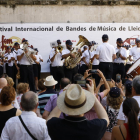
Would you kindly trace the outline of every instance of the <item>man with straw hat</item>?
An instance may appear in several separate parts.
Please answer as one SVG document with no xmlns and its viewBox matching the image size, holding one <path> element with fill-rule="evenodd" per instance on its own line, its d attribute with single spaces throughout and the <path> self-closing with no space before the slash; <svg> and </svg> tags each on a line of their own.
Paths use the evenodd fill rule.
<svg viewBox="0 0 140 140">
<path fill-rule="evenodd" d="M 80 85 L 74 84 L 68 85 L 68 87 L 59 96 L 57 102 L 57 107 L 52 111 L 47 120 L 47 125 L 49 134 L 52 140 L 100 140 L 104 134 L 109 123 L 109 120 L 107 114 L 105 110 L 100 103 L 93 93 L 94 89 L 93 82 L 89 79 L 90 84 L 91 85 L 87 84 L 87 90 L 82 89 Z M 99 119 L 89 120 L 91 121 L 87 120 L 84 116 L 84 113 L 88 112 L 93 106 L 97 114 Z M 66 117 L 63 119 L 57 118 L 55 118 L 60 116 L 61 110 L 65 115 L 66 113 Z"/>
<path fill-rule="evenodd" d="M 55 88 L 55 86 L 58 82 L 54 79 L 52 75 L 51 75 L 47 77 L 46 78 L 44 84 L 46 87 L 46 91 L 44 92 L 39 94 L 38 97 L 39 101 L 38 110 L 38 114 L 40 111 L 41 116 L 44 112 L 44 108 L 50 98 L 50 96 L 55 95 L 53 94 L 57 94 L 58 93 L 54 90 Z"/>
</svg>

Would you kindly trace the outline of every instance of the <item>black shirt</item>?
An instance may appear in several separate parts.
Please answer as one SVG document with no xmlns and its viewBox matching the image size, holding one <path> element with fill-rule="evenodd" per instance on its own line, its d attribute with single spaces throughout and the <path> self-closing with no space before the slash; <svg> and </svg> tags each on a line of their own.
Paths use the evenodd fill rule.
<svg viewBox="0 0 140 140">
<path fill-rule="evenodd" d="M 106 130 L 107 125 L 107 121 L 103 119 L 100 119 L 88 120 L 84 117 L 77 118 L 68 116 L 65 119 L 55 118 L 50 119 L 47 123 L 48 131 L 50 136 L 52 140 L 101 140 Z"/>
</svg>

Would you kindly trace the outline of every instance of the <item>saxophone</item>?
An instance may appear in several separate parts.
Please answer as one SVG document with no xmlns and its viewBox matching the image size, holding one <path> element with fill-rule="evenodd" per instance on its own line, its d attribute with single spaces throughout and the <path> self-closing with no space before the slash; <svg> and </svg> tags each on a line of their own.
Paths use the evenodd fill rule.
<svg viewBox="0 0 140 140">
<path fill-rule="evenodd" d="M 85 45 L 88 45 L 89 43 L 89 42 L 84 36 L 80 35 L 79 36 L 79 42 L 75 45 L 78 47 L 72 48 L 74 49 L 70 52 L 73 53 L 74 53 L 76 57 L 75 58 L 71 58 L 70 56 L 65 59 L 64 66 L 68 69 L 74 69 L 72 68 L 76 67 L 76 65 L 80 62 L 81 58 L 81 56 L 80 52 L 77 51 Z"/>
</svg>

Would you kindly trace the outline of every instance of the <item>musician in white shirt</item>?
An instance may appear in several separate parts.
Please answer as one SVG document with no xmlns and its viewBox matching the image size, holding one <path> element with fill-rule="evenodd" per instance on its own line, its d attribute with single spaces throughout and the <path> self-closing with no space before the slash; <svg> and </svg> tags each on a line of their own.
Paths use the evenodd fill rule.
<svg viewBox="0 0 140 140">
<path fill-rule="evenodd" d="M 140 58 L 140 38 L 137 38 L 136 41 L 136 45 L 138 46 L 133 46 L 135 47 L 131 48 L 129 55 L 129 60 L 133 62 L 131 63 L 133 63 L 138 59 Z M 133 55 L 133 60 L 132 58 Z"/>
<path fill-rule="evenodd" d="M 82 53 L 82 58 L 81 56 L 82 60 L 81 58 L 82 62 L 82 65 L 80 69 L 81 74 L 84 75 L 85 71 L 89 68 L 89 64 L 91 56 L 91 51 L 90 50 L 92 46 L 92 45 L 89 41 L 88 48 L 88 49 Z"/>
<path fill-rule="evenodd" d="M 60 82 L 61 78 L 64 78 L 65 77 L 63 64 L 64 60 L 62 60 L 62 52 L 57 49 L 57 45 L 52 52 L 51 50 L 50 56 L 51 64 L 51 73 L 56 81 L 58 81 L 58 83 L 55 88 L 59 90 L 60 88 Z M 61 44 L 60 40 L 57 40 L 58 45 L 62 45 Z"/>
<path fill-rule="evenodd" d="M 112 63 L 115 58 L 116 58 L 116 54 L 114 46 L 110 45 L 108 42 L 109 38 L 107 34 L 104 34 L 102 37 L 103 44 L 102 44 L 97 47 L 96 54 L 96 59 L 99 59 L 99 68 L 103 73 L 105 75 L 106 79 L 110 79 L 112 78 L 113 70 L 113 63 Z"/>
<path fill-rule="evenodd" d="M 125 62 L 126 58 L 127 60 L 127 56 L 126 49 L 122 47 L 123 45 L 123 40 L 120 38 L 118 38 L 116 42 L 117 46 L 116 48 L 115 46 L 116 56 L 118 58 L 114 59 L 113 70 L 113 80 L 117 81 L 116 80 L 116 74 L 120 74 L 121 75 L 121 79 L 123 79 L 125 75 L 125 64 L 124 66 Z"/>
</svg>

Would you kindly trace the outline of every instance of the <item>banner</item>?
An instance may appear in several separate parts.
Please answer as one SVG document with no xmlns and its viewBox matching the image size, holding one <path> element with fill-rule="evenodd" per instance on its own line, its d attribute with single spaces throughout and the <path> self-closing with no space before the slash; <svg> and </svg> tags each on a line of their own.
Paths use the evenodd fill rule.
<svg viewBox="0 0 140 140">
<path fill-rule="evenodd" d="M 34 47 L 34 48 L 38 48 L 39 52 L 42 56 L 44 61 L 41 64 L 42 68 L 41 72 L 48 72 L 50 71 L 49 67 L 49 63 L 47 63 L 51 49 L 50 43 L 59 39 L 62 41 L 62 45 L 65 45 L 65 41 L 69 39 L 73 42 L 74 47 L 79 40 L 78 36 L 81 35 L 85 36 L 89 41 L 93 41 L 93 40 L 99 44 L 103 43 L 102 42 L 102 35 L 104 34 L 108 34 L 109 38 L 108 42 L 114 46 L 115 48 L 116 44 L 116 40 L 117 38 L 121 38 L 130 45 L 131 40 L 135 40 L 140 34 L 140 24 L 138 23 L 54 23 L 50 24 L 36 23 L 31 23 L 29 24 L 0 24 L 0 44 L 2 49 L 6 49 L 7 46 L 13 46 L 14 43 L 17 42 L 21 43 L 21 40 L 24 38 L 28 40 L 30 45 Z"/>
</svg>

